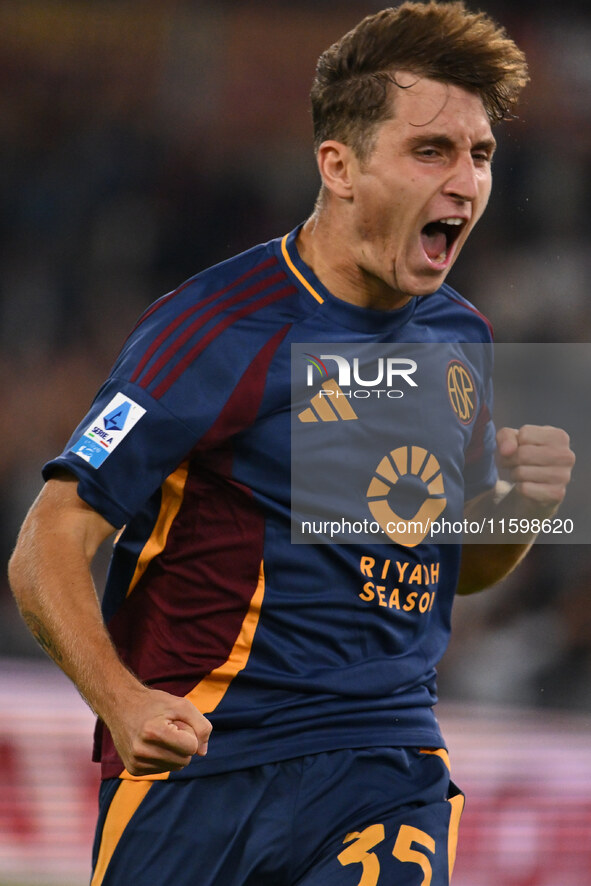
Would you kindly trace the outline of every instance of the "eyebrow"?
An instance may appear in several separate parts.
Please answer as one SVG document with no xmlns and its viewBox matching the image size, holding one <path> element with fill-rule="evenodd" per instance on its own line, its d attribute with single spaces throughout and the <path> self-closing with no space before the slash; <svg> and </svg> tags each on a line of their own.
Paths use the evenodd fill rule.
<svg viewBox="0 0 591 886">
<path fill-rule="evenodd" d="M 426 144 L 431 144 L 443 148 L 452 149 L 456 147 L 456 143 L 453 139 L 446 135 L 434 133 L 424 133 L 411 137 L 408 141 L 409 147 L 413 148 Z M 486 150 L 493 154 L 498 144 L 493 136 L 492 138 L 483 139 L 479 141 L 472 146 L 471 150 Z"/>
</svg>

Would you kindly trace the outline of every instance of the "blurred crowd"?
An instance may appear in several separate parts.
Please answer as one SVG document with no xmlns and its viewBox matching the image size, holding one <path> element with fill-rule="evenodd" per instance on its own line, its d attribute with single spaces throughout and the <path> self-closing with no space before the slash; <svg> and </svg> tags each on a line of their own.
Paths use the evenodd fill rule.
<svg viewBox="0 0 591 886">
<path fill-rule="evenodd" d="M 0 498 L 0 557 L 6 563 L 17 528 L 41 483 L 40 466 L 62 448 L 115 357 L 129 327 L 150 302 L 201 269 L 254 244 L 289 231 L 310 212 L 318 188 L 307 99 L 317 54 L 361 18 L 385 5 L 373 2 L 259 3 L 132 0 L 87 3 L 82 0 L 4 0 L 0 7 L 0 307 Z M 588 300 L 591 259 L 585 224 L 591 189 L 591 16 L 575 5 L 467 2 L 498 17 L 528 54 L 533 79 L 515 120 L 500 126 L 491 205 L 449 280 L 491 318 L 500 342 L 591 342 L 591 305 Z M 443 697 L 591 709 L 591 558 L 588 545 L 540 545 L 512 578 L 487 594 L 458 602 L 454 640 L 440 671 Z M 16 613 L 2 572 L 0 576 L 0 655 L 41 656 Z"/>
</svg>

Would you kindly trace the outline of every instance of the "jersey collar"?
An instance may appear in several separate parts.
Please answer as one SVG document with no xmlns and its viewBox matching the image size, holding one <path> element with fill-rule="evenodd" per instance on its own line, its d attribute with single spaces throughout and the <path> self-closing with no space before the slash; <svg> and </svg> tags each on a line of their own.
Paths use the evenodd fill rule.
<svg viewBox="0 0 591 886">
<path fill-rule="evenodd" d="M 296 239 L 303 225 L 300 225 L 280 239 L 280 249 L 281 257 L 289 273 L 300 289 L 304 291 L 312 310 L 320 308 L 320 313 L 329 315 L 332 320 L 340 325 L 354 330 L 372 332 L 382 332 L 403 326 L 413 316 L 418 300 L 414 298 L 402 308 L 385 311 L 366 308 L 347 302 L 333 295 L 321 282 L 306 263 L 300 257 L 296 243 Z"/>
</svg>

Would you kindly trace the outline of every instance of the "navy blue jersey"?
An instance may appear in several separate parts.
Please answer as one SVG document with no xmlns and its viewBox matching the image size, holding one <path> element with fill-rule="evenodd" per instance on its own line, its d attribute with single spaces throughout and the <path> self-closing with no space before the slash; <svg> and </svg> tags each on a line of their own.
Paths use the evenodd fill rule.
<svg viewBox="0 0 591 886">
<path fill-rule="evenodd" d="M 335 355 L 342 344 L 491 342 L 487 321 L 448 285 L 391 312 L 366 310 L 333 297 L 297 255 L 295 230 L 288 236 L 257 247 L 195 276 L 147 310 L 130 334 L 109 377 L 62 454 L 43 468 L 46 479 L 59 466 L 77 475 L 79 495 L 120 531 L 115 545 L 103 602 L 105 620 L 123 661 L 147 685 L 189 698 L 214 724 L 209 753 L 170 778 L 209 774 L 338 748 L 387 745 L 437 747 L 444 743 L 432 709 L 436 699 L 435 668 L 447 645 L 460 556 L 459 545 L 396 536 L 328 544 L 293 544 L 291 532 L 290 450 L 293 420 L 311 430 L 323 428 L 322 409 L 348 409 L 311 387 L 309 403 L 292 407 L 290 374 L 292 345 L 329 343 Z M 486 363 L 468 365 L 459 352 L 444 367 L 467 373 L 474 396 L 454 405 L 452 385 L 433 397 L 433 409 L 423 409 L 410 429 L 401 418 L 383 459 L 371 462 L 367 485 L 367 516 L 385 524 L 389 487 L 406 474 L 424 483 L 429 516 L 457 514 L 464 502 L 495 484 L 494 443 Z M 105 776 L 127 776 L 106 729 L 99 723 L 95 748 Z M 455 417 L 445 455 L 438 455 L 440 397 Z M 361 415 L 361 404 L 347 399 L 350 408 Z"/>
</svg>

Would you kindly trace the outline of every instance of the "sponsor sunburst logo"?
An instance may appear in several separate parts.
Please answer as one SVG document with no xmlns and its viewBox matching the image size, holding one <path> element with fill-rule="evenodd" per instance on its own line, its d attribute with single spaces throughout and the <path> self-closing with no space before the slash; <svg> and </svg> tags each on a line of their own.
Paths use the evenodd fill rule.
<svg viewBox="0 0 591 886">
<path fill-rule="evenodd" d="M 371 514 L 391 540 L 407 547 L 414 547 L 422 541 L 429 532 L 430 526 L 442 513 L 447 505 L 442 472 L 438 459 L 424 448 L 417 446 L 410 445 L 397 448 L 382 458 L 369 485 L 367 492 L 368 506 Z M 408 477 L 416 478 L 423 487 L 424 497 L 415 514 L 409 518 L 402 517 L 394 511 L 389 501 L 396 496 L 398 484 Z"/>
</svg>

